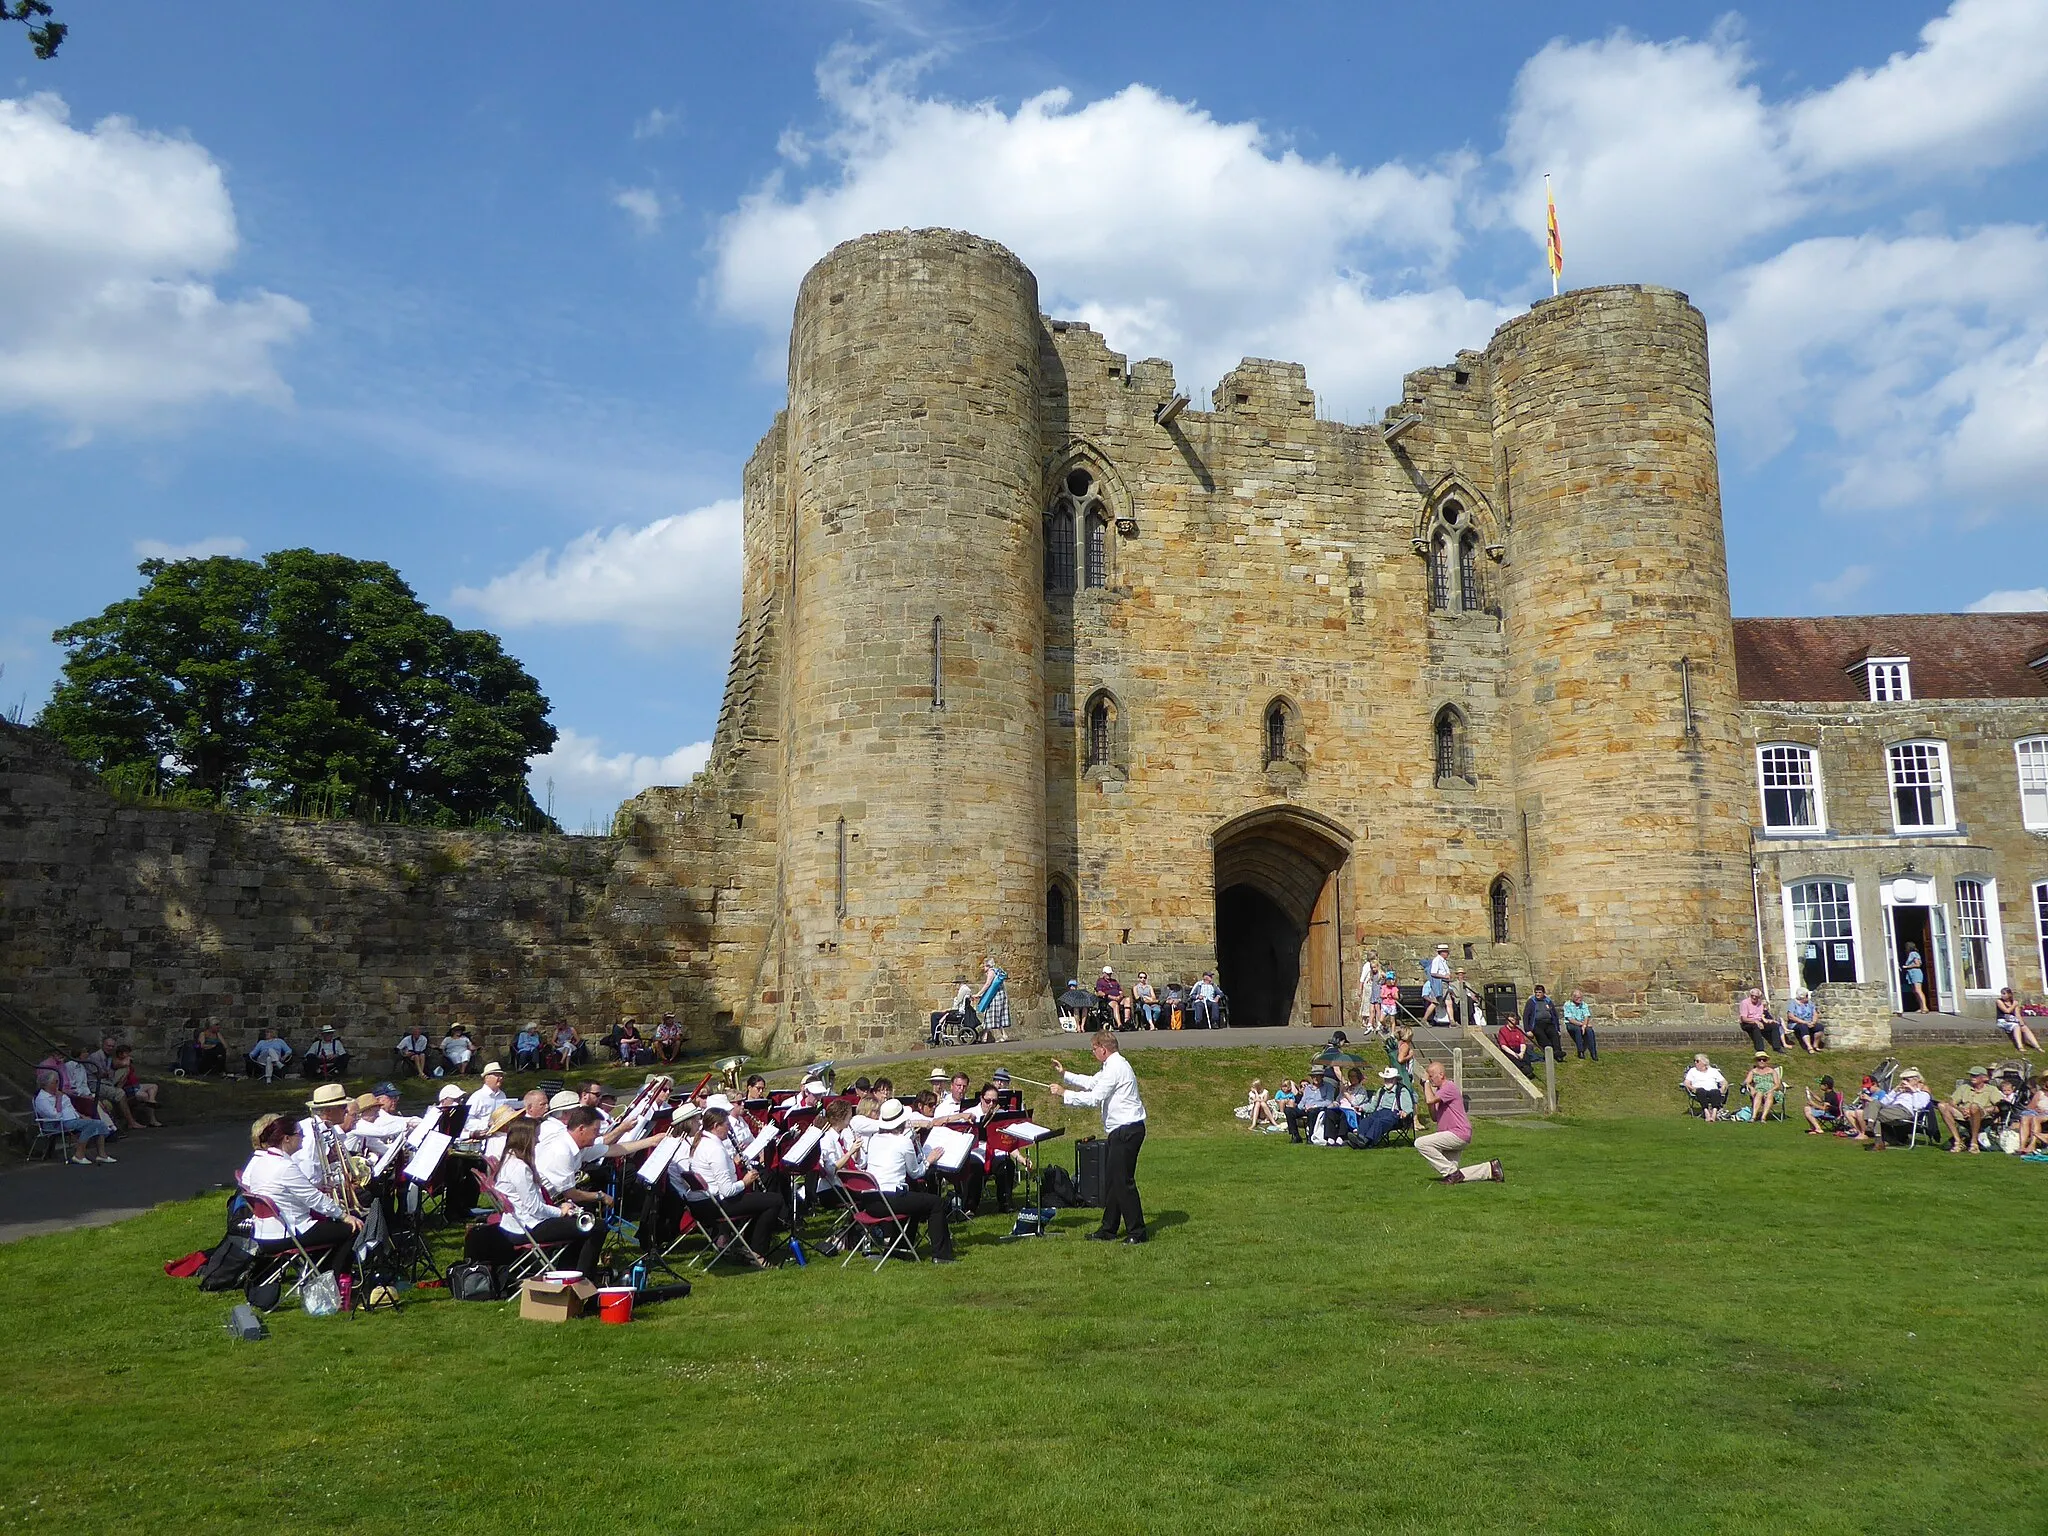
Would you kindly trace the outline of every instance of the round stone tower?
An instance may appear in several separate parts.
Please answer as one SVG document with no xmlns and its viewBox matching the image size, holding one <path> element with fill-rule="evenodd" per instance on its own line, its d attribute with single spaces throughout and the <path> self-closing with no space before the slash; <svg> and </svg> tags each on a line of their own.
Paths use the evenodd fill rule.
<svg viewBox="0 0 2048 1536">
<path fill-rule="evenodd" d="M 781 811 L 782 915 L 778 1017 L 783 1046 L 823 1054 L 922 1038 L 928 1011 L 948 1005 L 960 975 L 977 984 L 985 954 L 1004 966 L 1019 1023 L 1046 997 L 1043 932 L 1046 883 L 1038 299 L 1034 275 L 1003 246 L 952 230 L 873 234 L 837 247 L 809 271 L 799 294 L 789 350 L 788 473 L 794 526 Z"/>
<path fill-rule="evenodd" d="M 1611 997 L 1677 991 L 1719 1004 L 1754 968 L 1742 746 L 1704 319 L 1680 292 L 1630 286 L 1580 290 L 1541 303 L 1497 332 L 1488 349 L 1497 455 L 1509 523 L 1504 591 L 1510 678 L 1510 731 L 1527 864 L 1522 894 L 1528 946 L 1538 979 Z"/>
</svg>

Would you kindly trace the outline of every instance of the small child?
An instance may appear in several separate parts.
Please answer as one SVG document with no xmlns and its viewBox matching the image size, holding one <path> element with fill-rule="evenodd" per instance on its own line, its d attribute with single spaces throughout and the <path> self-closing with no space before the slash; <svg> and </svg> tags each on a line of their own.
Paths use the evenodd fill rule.
<svg viewBox="0 0 2048 1536">
<path fill-rule="evenodd" d="M 1376 1024 L 1383 1030 L 1391 1027 L 1399 1012 L 1399 989 L 1394 974 L 1390 971 L 1383 976 L 1380 985 Z"/>
</svg>

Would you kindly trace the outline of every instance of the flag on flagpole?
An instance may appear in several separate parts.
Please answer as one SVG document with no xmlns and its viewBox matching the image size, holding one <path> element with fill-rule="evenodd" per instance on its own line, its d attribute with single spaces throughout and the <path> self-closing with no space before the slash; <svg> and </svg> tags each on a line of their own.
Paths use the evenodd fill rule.
<svg viewBox="0 0 2048 1536">
<path fill-rule="evenodd" d="M 1553 286 L 1553 297 L 1558 293 L 1558 282 L 1563 266 L 1562 246 L 1550 175 L 1545 173 L 1547 216 L 1546 259 Z"/>
</svg>

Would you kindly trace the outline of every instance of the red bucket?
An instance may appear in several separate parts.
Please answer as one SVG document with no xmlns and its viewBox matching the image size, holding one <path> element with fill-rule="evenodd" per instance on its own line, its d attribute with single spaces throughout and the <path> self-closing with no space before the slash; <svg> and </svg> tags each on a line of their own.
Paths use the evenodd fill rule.
<svg viewBox="0 0 2048 1536">
<path fill-rule="evenodd" d="M 606 1287 L 598 1290 L 600 1322 L 607 1324 L 622 1324 L 632 1321 L 635 1291 L 629 1287 Z"/>
</svg>

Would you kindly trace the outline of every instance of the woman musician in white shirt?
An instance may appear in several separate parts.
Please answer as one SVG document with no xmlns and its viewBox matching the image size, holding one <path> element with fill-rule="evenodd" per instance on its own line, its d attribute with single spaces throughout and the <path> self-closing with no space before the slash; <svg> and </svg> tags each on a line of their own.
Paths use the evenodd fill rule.
<svg viewBox="0 0 2048 1536">
<path fill-rule="evenodd" d="M 740 1233 L 751 1254 L 741 1256 L 757 1268 L 769 1267 L 762 1253 L 770 1238 L 776 1218 L 785 1209 L 783 1198 L 760 1186 L 758 1172 L 750 1168 L 741 1173 L 727 1131 L 730 1111 L 722 1108 L 706 1108 L 702 1131 L 690 1145 L 689 1170 Z"/>
<path fill-rule="evenodd" d="M 287 1118 L 273 1114 L 260 1117 L 252 1128 L 253 1155 L 240 1173 L 240 1182 L 244 1192 L 268 1200 L 277 1214 L 256 1219 L 251 1233 L 259 1245 L 272 1250 L 282 1246 L 293 1236 L 314 1255 L 321 1269 L 344 1268 L 352 1252 L 353 1236 L 362 1229 L 362 1222 L 308 1176 L 297 1159 L 303 1142 L 299 1125 Z"/>
<path fill-rule="evenodd" d="M 501 1204 L 499 1223 L 473 1228 L 466 1246 L 473 1258 L 496 1264 L 509 1263 L 516 1254 L 517 1239 L 523 1236 L 543 1245 L 570 1244 L 564 1255 L 566 1266 L 590 1275 L 597 1270 L 608 1231 L 603 1221 L 579 1222 L 577 1203 L 566 1199 L 551 1204 L 542 1189 L 532 1161 L 538 1124 L 520 1115 L 504 1128 L 504 1151 L 493 1182 Z"/>
</svg>

